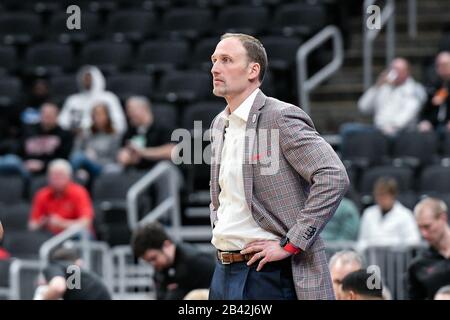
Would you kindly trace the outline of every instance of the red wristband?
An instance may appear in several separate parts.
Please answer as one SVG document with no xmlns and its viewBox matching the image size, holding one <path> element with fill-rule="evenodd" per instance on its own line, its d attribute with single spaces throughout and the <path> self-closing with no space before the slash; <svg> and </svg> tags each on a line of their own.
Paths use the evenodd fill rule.
<svg viewBox="0 0 450 320">
<path fill-rule="evenodd" d="M 289 243 L 287 244 L 282 248 L 285 250 L 294 255 L 300 252 L 301 250 L 293 245 L 291 244 L 293 243 Z"/>
</svg>

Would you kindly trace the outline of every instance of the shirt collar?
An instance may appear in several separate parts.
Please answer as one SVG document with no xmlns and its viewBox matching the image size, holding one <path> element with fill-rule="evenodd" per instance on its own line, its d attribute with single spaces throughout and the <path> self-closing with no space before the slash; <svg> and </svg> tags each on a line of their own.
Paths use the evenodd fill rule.
<svg viewBox="0 0 450 320">
<path fill-rule="evenodd" d="M 246 122 L 247 122 L 248 117 L 251 109 L 254 103 L 256 96 L 260 90 L 261 89 L 257 88 L 238 106 L 232 114 L 236 116 Z M 228 106 L 227 106 L 223 115 L 226 118 L 230 115 Z"/>
</svg>

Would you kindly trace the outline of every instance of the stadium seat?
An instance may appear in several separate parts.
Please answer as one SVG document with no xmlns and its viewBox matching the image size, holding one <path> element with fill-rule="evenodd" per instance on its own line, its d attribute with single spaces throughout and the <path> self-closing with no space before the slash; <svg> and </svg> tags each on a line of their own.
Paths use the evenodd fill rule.
<svg viewBox="0 0 450 320">
<path fill-rule="evenodd" d="M 106 27 L 105 34 L 109 34 L 114 40 L 120 42 L 129 40 L 130 41 L 140 42 L 148 36 L 155 33 L 157 26 L 157 18 L 154 12 L 131 10 L 126 10 L 124 11 L 117 11 L 110 14 Z"/>
<path fill-rule="evenodd" d="M 46 241 L 51 238 L 52 235 L 46 232 L 19 231 L 13 231 L 5 234 L 3 243 L 3 247 L 10 253 L 12 257 L 27 259 L 34 259 L 38 258 L 39 254 L 39 250 L 42 244 Z"/>
<path fill-rule="evenodd" d="M 435 133 L 406 132 L 402 132 L 394 139 L 392 155 L 394 165 L 406 165 L 415 168 L 419 166 L 425 166 L 434 162 L 437 154 L 437 139 Z"/>
<path fill-rule="evenodd" d="M 177 109 L 176 108 L 173 104 L 166 103 L 162 103 L 154 102 L 156 103 L 152 103 L 152 111 L 155 119 L 160 120 L 166 127 L 171 128 L 176 128 L 179 126 L 178 121 Z"/>
<path fill-rule="evenodd" d="M 118 95 L 121 100 L 124 101 L 129 97 L 133 95 L 140 95 L 148 97 L 152 96 L 153 90 L 153 79 L 151 76 L 144 74 L 117 74 L 119 75 L 114 75 L 107 78 L 107 90 L 113 92 Z"/>
<path fill-rule="evenodd" d="M 3 43 L 8 44 L 27 44 L 31 42 L 41 35 L 42 29 L 42 25 L 39 15 L 28 12 L 11 12 L 7 13 L 3 12 L 5 13 L 0 14 L 0 38 Z"/>
<path fill-rule="evenodd" d="M 450 51 L 450 31 L 449 33 L 445 33 L 442 37 L 439 43 L 439 52 L 444 51 Z"/>
<path fill-rule="evenodd" d="M 22 87 L 20 79 L 15 77 L 0 77 L 0 107 L 5 107 L 3 108 L 11 107 L 16 105 L 20 102 L 21 98 L 22 91 Z"/>
<path fill-rule="evenodd" d="M 73 94 L 79 91 L 75 74 L 71 75 L 55 76 L 50 79 L 50 92 L 52 97 L 55 102 L 61 106 L 69 95 Z"/>
<path fill-rule="evenodd" d="M 450 132 L 446 132 L 442 141 L 441 147 L 442 151 L 442 156 L 450 160 Z"/>
<path fill-rule="evenodd" d="M 0 46 L 0 73 L 3 74 L 15 71 L 15 70 L 17 66 L 17 53 L 15 47 L 11 46 Z"/>
<path fill-rule="evenodd" d="M 99 32 L 99 20 L 97 14 L 89 12 L 84 12 L 81 16 L 81 29 L 77 29 L 69 30 L 66 24 L 68 15 L 65 13 L 58 13 L 53 15 L 46 30 L 46 36 L 48 40 L 57 40 L 63 43 L 82 43 L 87 41 L 95 37 Z"/>
<path fill-rule="evenodd" d="M 211 38 L 203 38 L 198 41 L 195 46 L 191 62 L 193 67 L 197 67 L 203 69 L 201 70 L 210 71 L 212 66 L 211 60 L 211 56 L 214 52 L 217 45 L 220 40 L 220 37 L 213 37 Z"/>
<path fill-rule="evenodd" d="M 295 38 L 269 36 L 267 37 L 263 37 L 260 39 L 267 52 L 268 57 L 270 57 L 270 61 L 269 65 L 270 69 L 286 71 L 292 69 L 295 64 L 296 54 L 298 49 L 302 43 L 299 39 Z"/>
<path fill-rule="evenodd" d="M 290 36 L 297 35 L 309 37 L 327 25 L 327 17 L 325 8 L 321 5 L 311 5 L 304 3 L 291 3 L 279 6 L 275 13 L 271 29 L 272 33 L 283 34 L 286 36 Z"/>
<path fill-rule="evenodd" d="M 264 31 L 265 25 L 266 27 L 269 20 L 269 10 L 265 7 L 237 6 L 232 6 L 230 7 L 226 7 L 219 12 L 218 18 L 214 28 L 215 32 L 220 35 L 227 32 L 235 32 L 257 35 Z"/>
<path fill-rule="evenodd" d="M 194 121 L 201 121 L 201 124 L 203 131 L 209 129 L 212 121 L 219 113 L 223 111 L 226 105 L 225 101 L 223 102 L 206 101 L 200 102 L 187 106 L 183 116 L 183 122 L 182 127 L 190 130 L 194 130 Z"/>
<path fill-rule="evenodd" d="M 182 8 L 173 8 L 166 13 L 163 18 L 163 35 L 168 36 L 171 38 L 180 38 L 197 39 L 200 37 L 205 35 L 211 29 L 212 23 L 212 15 L 209 9 L 199 8 L 180 7 Z"/>
<path fill-rule="evenodd" d="M 360 192 L 364 194 L 368 194 L 372 193 L 374 185 L 377 179 L 381 177 L 390 177 L 394 178 L 397 182 L 399 191 L 401 192 L 411 190 L 413 187 L 413 178 L 414 172 L 410 168 L 404 167 L 382 166 L 370 168 L 363 173 L 359 187 Z"/>
<path fill-rule="evenodd" d="M 433 165 L 425 168 L 422 172 L 420 180 L 420 190 L 422 194 L 433 192 L 442 193 L 450 193 L 450 168 L 437 165 Z"/>
<path fill-rule="evenodd" d="M 342 144 L 342 160 L 349 165 L 353 165 L 360 168 L 365 168 L 376 165 L 380 165 L 388 160 L 388 143 L 385 137 L 379 132 L 359 132 L 347 134 L 343 139 Z"/>
<path fill-rule="evenodd" d="M 0 220 L 3 226 L 8 232 L 15 231 L 26 231 L 28 222 L 31 212 L 31 206 L 27 203 L 23 202 L 9 205 L 0 206 Z"/>
<path fill-rule="evenodd" d="M 24 184 L 21 176 L 12 175 L 14 176 L 0 176 L 0 190 L 3 190 L 0 193 L 0 203 L 7 204 L 12 204 L 16 203 L 21 202 L 23 198 Z"/>
<path fill-rule="evenodd" d="M 89 43 L 82 49 L 81 58 L 81 63 L 84 65 L 88 64 L 98 66 L 105 74 L 111 74 L 119 71 L 125 68 L 129 64 L 132 57 L 132 49 L 129 44 L 121 43 L 108 42 L 95 42 Z"/>
<path fill-rule="evenodd" d="M 174 72 L 168 73 L 162 78 L 159 90 L 159 98 L 168 102 L 187 103 L 203 100 L 212 96 L 212 87 L 211 76 L 203 72 L 193 71 L 176 71 Z"/>
<path fill-rule="evenodd" d="M 144 70 L 152 73 L 155 72 L 166 71 L 176 69 L 184 66 L 189 56 L 189 47 L 188 43 L 182 40 L 173 41 L 167 40 L 158 40 L 154 41 L 150 41 L 146 42 L 141 45 L 138 53 L 137 62 L 134 67 L 137 69 Z"/>
<path fill-rule="evenodd" d="M 73 66 L 74 59 L 71 47 L 68 45 L 52 43 L 38 43 L 27 50 L 25 61 L 27 73 L 36 76 L 44 76 L 50 74 L 59 74 L 66 71 L 69 71 Z"/>
</svg>

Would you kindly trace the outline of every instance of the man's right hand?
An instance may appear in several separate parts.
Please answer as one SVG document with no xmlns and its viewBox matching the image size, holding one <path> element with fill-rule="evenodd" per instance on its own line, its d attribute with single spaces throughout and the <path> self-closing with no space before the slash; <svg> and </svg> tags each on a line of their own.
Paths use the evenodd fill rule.
<svg viewBox="0 0 450 320">
<path fill-rule="evenodd" d="M 426 120 L 422 120 L 418 125 L 418 130 L 421 132 L 428 132 L 432 130 L 433 128 L 433 127 L 430 121 Z"/>
</svg>

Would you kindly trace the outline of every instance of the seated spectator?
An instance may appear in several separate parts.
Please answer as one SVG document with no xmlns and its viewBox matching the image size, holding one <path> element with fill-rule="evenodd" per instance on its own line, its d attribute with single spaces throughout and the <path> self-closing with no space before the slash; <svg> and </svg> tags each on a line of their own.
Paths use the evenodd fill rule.
<svg viewBox="0 0 450 320">
<path fill-rule="evenodd" d="M 59 158 L 68 158 L 72 145 L 73 139 L 71 133 L 59 127 L 57 121 L 59 109 L 55 104 L 47 102 L 42 105 L 40 111 L 40 117 L 41 119 L 39 124 L 26 126 L 21 141 L 21 148 L 17 155 L 13 154 L 6 155 L 0 163 L 0 171 L 14 173 L 21 173 L 26 179 L 31 174 L 37 174 L 45 172 L 48 163 L 54 159 Z"/>
<path fill-rule="evenodd" d="M 362 216 L 358 244 L 362 250 L 367 246 L 374 246 L 378 245 L 382 246 L 415 245 L 420 243 L 420 235 L 412 212 L 397 200 L 398 189 L 395 179 L 387 177 L 381 177 L 376 182 L 374 188 L 374 196 L 376 205 L 370 207 L 365 210 Z"/>
<path fill-rule="evenodd" d="M 329 263 L 329 267 L 333 285 L 334 292 L 337 300 L 341 300 L 343 299 L 341 290 L 342 282 L 346 275 L 354 271 L 359 270 L 363 268 L 363 259 L 359 254 L 354 251 L 350 250 L 344 250 L 336 253 L 331 257 Z"/>
<path fill-rule="evenodd" d="M 326 241 L 354 241 L 357 239 L 359 227 L 360 214 L 355 204 L 351 200 L 347 198 L 343 198 L 331 220 L 327 224 L 321 233 L 321 237 Z"/>
<path fill-rule="evenodd" d="M 120 145 L 120 135 L 116 133 L 112 125 L 112 121 L 109 113 L 109 109 L 105 104 L 101 103 L 94 106 L 92 110 L 92 126 L 89 131 L 84 132 L 76 139 L 73 153 L 70 159 L 74 172 L 84 168 L 89 174 L 89 178 L 91 179 L 97 176 L 103 171 L 109 171 L 118 166 L 115 162 L 115 158 Z"/>
<path fill-rule="evenodd" d="M 410 299 L 416 300 L 423 299 L 433 299 L 437 291 L 442 287 L 450 284 L 450 228 L 448 224 L 448 210 L 446 205 L 443 201 L 433 198 L 425 198 L 416 205 L 414 209 L 416 220 L 423 238 L 424 238 L 429 245 L 428 250 L 418 257 L 414 259 L 408 268 L 408 290 Z"/>
<path fill-rule="evenodd" d="M 51 162 L 48 169 L 48 185 L 40 189 L 34 196 L 29 224 L 29 230 L 46 229 L 55 234 L 56 234 L 76 224 L 91 228 L 94 214 L 92 203 L 88 193 L 85 188 L 73 182 L 71 178 L 72 174 L 72 168 L 66 160 L 58 159 Z"/>
<path fill-rule="evenodd" d="M 77 78 L 80 92 L 72 95 L 67 98 L 63 106 L 59 119 L 59 124 L 65 129 L 75 131 L 77 134 L 84 130 L 89 130 L 92 125 L 92 120 L 91 116 L 94 105 L 102 101 L 109 109 L 109 113 L 111 116 L 113 127 L 117 133 L 123 133 L 126 128 L 126 120 L 118 97 L 113 93 L 105 90 L 105 79 L 99 68 L 92 66 L 85 66 L 77 73 Z"/>
<path fill-rule="evenodd" d="M 377 274 L 371 273 L 365 270 L 358 270 L 348 274 L 342 281 L 342 294 L 343 300 L 383 300 L 383 286 L 381 280 Z"/>
<path fill-rule="evenodd" d="M 415 128 L 417 121 L 417 117 L 426 98 L 426 93 L 422 85 L 417 82 L 412 78 L 408 61 L 402 58 L 397 58 L 392 61 L 389 69 L 382 72 L 379 77 L 375 85 L 368 89 L 358 101 L 358 107 L 361 112 L 374 115 L 374 126 L 388 136 L 393 136 L 402 130 Z"/>
<path fill-rule="evenodd" d="M 151 223 L 137 229 L 134 233 L 132 238 L 131 245 L 135 257 L 141 258 L 153 266 L 155 270 L 155 280 L 157 292 L 157 299 L 162 300 L 182 300 L 191 290 L 209 288 L 214 270 L 215 266 L 215 260 L 213 256 L 198 250 L 195 246 L 185 243 L 176 243 L 171 240 L 160 223 Z"/>
<path fill-rule="evenodd" d="M 112 300 L 109 292 L 102 280 L 95 274 L 82 268 L 82 261 L 75 249 L 60 248 L 55 250 L 51 255 L 49 265 L 43 269 L 44 284 L 38 287 L 35 293 L 34 300 Z"/>
<path fill-rule="evenodd" d="M 450 284 L 439 289 L 437 293 L 435 294 L 434 299 L 435 300 L 450 300 Z"/>
<path fill-rule="evenodd" d="M 442 52 L 437 55 L 435 62 L 436 72 L 438 76 L 438 80 L 434 83 L 430 84 L 427 89 L 428 98 L 421 115 L 421 121 L 419 122 L 418 129 L 423 132 L 426 132 L 434 130 L 441 132 L 450 131 L 450 97 L 449 93 L 450 87 L 450 52 Z"/>
<path fill-rule="evenodd" d="M 37 78 L 33 83 L 29 94 L 26 102 L 25 109 L 21 113 L 21 120 L 22 124 L 27 125 L 31 125 L 36 124 L 40 122 L 40 114 L 39 109 L 41 105 L 50 100 L 49 87 L 48 81 L 41 78 Z"/>
<path fill-rule="evenodd" d="M 130 125 L 126 133 L 122 139 L 122 147 L 119 151 L 117 157 L 118 162 L 124 167 L 133 167 L 139 169 L 149 169 L 160 160 L 170 160 L 172 151 L 175 146 L 171 141 L 171 133 L 169 128 L 163 127 L 160 123 L 155 121 L 151 109 L 150 102 L 144 97 L 130 97 L 126 103 L 126 110 Z"/>
</svg>

